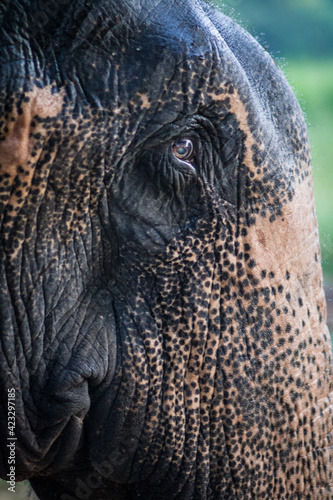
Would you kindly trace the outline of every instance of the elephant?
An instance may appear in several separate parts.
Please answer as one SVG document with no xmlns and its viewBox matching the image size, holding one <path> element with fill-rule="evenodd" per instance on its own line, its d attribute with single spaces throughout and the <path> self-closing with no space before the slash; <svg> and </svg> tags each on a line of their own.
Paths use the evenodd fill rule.
<svg viewBox="0 0 333 500">
<path fill-rule="evenodd" d="M 266 50 L 239 25 L 204 0 L 2 0 L 0 11 L 0 165 L 0 326 L 1 434 L 0 475 L 14 492 L 16 481 L 28 480 L 39 500 L 122 500 L 333 499 L 333 372 L 312 181 L 311 156 L 306 124 L 296 99 L 283 74 Z"/>
</svg>

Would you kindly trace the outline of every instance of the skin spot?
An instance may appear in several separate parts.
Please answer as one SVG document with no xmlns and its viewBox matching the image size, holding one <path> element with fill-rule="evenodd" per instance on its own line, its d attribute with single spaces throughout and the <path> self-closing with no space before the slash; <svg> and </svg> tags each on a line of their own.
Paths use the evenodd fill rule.
<svg viewBox="0 0 333 500">
<path fill-rule="evenodd" d="M 264 251 L 267 247 L 266 246 L 266 241 L 265 234 L 262 230 L 258 229 L 257 232 L 258 237 L 258 241 L 263 248 L 264 246 Z"/>
<path fill-rule="evenodd" d="M 239 126 L 240 130 L 244 132 L 245 138 L 245 153 L 244 164 L 248 167 L 251 172 L 251 178 L 255 180 L 261 178 L 261 171 L 256 169 L 253 162 L 253 148 L 257 147 L 257 143 L 252 133 L 248 122 L 249 114 L 246 109 L 244 102 L 243 102 L 237 89 L 233 89 L 233 91 L 229 97 L 229 108 L 230 112 L 235 114 L 240 124 Z M 210 93 L 209 96 L 214 102 L 225 101 L 226 99 L 226 95 L 222 93 L 223 94 L 214 93 Z"/>
<path fill-rule="evenodd" d="M 12 179 L 16 174 L 16 172 L 19 165 L 24 166 L 26 165 L 29 154 L 29 144 L 30 146 L 29 137 L 31 116 L 25 114 L 19 115 L 18 113 L 14 113 L 13 119 L 15 120 L 8 123 L 6 132 L 2 137 L 0 144 L 0 155 L 1 173 L 7 173 Z"/>
<path fill-rule="evenodd" d="M 33 117 L 43 118 L 55 118 L 61 111 L 64 100 L 64 91 L 57 94 L 52 94 L 50 86 L 42 89 L 36 89 L 32 92 L 25 94 L 25 100 L 19 109 L 13 109 L 10 120 L 7 125 L 7 131 L 2 137 L 0 144 L 0 157 L 1 171 L 8 174 L 14 178 L 18 167 L 25 168 L 33 148 L 33 142 L 30 136 L 32 129 Z M 34 134 L 36 134 L 36 130 L 34 126 Z"/>
<path fill-rule="evenodd" d="M 51 87 L 46 87 L 42 89 L 36 89 L 31 96 L 27 94 L 30 97 L 32 105 L 31 106 L 31 115 L 36 115 L 41 118 L 55 118 L 61 111 L 63 106 L 65 94 L 65 90 L 61 88 L 60 92 L 56 93 L 51 92 Z"/>
<path fill-rule="evenodd" d="M 149 102 L 148 95 L 146 94 L 142 94 L 138 93 L 137 95 L 141 100 L 141 108 L 144 109 L 150 109 L 151 107 L 151 103 Z"/>
</svg>

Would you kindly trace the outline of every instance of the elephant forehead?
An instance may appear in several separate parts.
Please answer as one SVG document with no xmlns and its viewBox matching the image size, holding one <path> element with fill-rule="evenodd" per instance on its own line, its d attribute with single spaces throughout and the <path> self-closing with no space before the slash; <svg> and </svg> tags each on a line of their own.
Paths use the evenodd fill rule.
<svg viewBox="0 0 333 500">
<path fill-rule="evenodd" d="M 190 119 L 198 115 L 207 115 L 222 136 L 223 147 L 230 150 L 243 148 L 236 159 L 239 164 L 238 173 L 234 175 L 238 200 L 237 210 L 240 226 L 252 225 L 260 210 L 272 211 L 271 218 L 281 214 L 281 206 L 294 193 L 296 176 L 306 175 L 309 164 L 308 146 L 304 124 L 298 115 L 299 111 L 281 74 L 262 49 L 245 37 L 241 38 L 241 45 L 248 46 L 258 62 L 257 73 L 265 90 L 251 83 L 247 75 L 254 71 L 252 67 L 242 67 L 242 55 L 231 49 L 208 16 L 196 5 L 196 9 L 187 2 L 170 11 L 166 2 L 160 2 L 156 8 L 143 11 L 129 20 L 130 36 L 114 25 L 114 12 L 95 10 L 87 13 L 82 26 L 69 44 L 60 45 L 56 62 L 50 46 L 43 55 L 48 70 L 47 81 L 54 81 L 53 86 L 43 84 L 40 79 L 28 84 L 33 90 L 15 92 L 18 103 L 11 104 L 2 124 L 2 140 L 0 153 L 3 175 L 2 203 L 7 209 L 7 227 L 11 227 L 16 214 L 28 197 L 38 210 L 37 196 L 41 199 L 52 175 L 52 190 L 58 199 L 62 197 L 71 177 L 71 193 L 67 197 L 67 212 L 74 213 L 74 203 L 84 214 L 93 209 L 88 184 L 98 185 L 95 191 L 105 189 L 104 177 L 117 169 L 124 157 L 140 153 L 140 146 L 163 130 L 172 137 L 191 129 Z M 226 117 L 234 115 L 235 125 L 244 135 L 236 142 L 228 144 L 234 130 L 229 131 Z M 224 18 L 222 32 L 240 36 L 235 26 Z M 11 98 L 3 94 L 3 110 Z M 105 27 L 104 37 L 96 27 L 100 24 Z"/>
<path fill-rule="evenodd" d="M 247 107 L 253 106 L 254 86 L 249 85 L 248 74 L 254 71 L 260 80 L 262 72 L 267 74 L 265 85 L 273 71 L 267 54 L 249 41 L 232 22 L 223 16 L 218 28 L 211 20 L 200 3 L 184 1 L 170 9 L 167 2 L 146 2 L 141 5 L 130 2 L 117 6 L 110 2 L 102 2 L 99 9 L 88 6 L 76 5 L 71 20 L 71 30 L 59 14 L 57 30 L 54 41 L 45 36 L 46 46 L 41 45 L 42 54 L 33 53 L 37 66 L 47 66 L 46 80 L 55 82 L 57 89 L 66 87 L 67 99 L 78 103 L 78 110 L 88 107 L 109 114 L 111 118 L 109 136 L 114 143 L 129 140 L 135 136 L 149 136 L 159 126 L 172 124 L 185 116 L 191 116 L 210 104 L 212 92 L 219 91 L 223 101 L 235 98 L 231 94 L 234 88 L 239 91 L 238 96 Z M 247 73 L 237 59 L 237 50 L 230 49 L 225 37 L 241 38 L 240 44 L 248 48 L 253 55 L 252 59 L 261 61 L 254 70 L 250 61 Z M 25 57 L 25 48 L 16 42 L 15 49 L 4 51 L 4 64 L 10 64 L 14 57 Z M 35 68 L 28 66 L 30 74 L 23 74 L 24 69 L 22 65 L 17 70 L 22 79 L 39 79 Z M 56 99 L 53 95 L 52 101 L 44 101 L 42 114 L 52 116 L 51 102 Z M 6 29 L 10 32 L 17 21 L 14 17 L 7 19 Z M 32 36 L 31 50 L 35 42 Z M 35 14 L 31 8 L 30 16 Z M 235 107 L 237 114 L 240 108 Z M 27 9 L 23 4 L 20 8 Z"/>
</svg>

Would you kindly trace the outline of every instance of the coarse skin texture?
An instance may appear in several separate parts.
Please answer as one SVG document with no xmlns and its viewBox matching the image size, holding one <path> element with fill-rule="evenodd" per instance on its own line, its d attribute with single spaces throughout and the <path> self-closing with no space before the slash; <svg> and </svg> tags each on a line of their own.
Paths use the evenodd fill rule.
<svg viewBox="0 0 333 500">
<path fill-rule="evenodd" d="M 199 0 L 2 0 L 0 7 L 0 295 L 1 478 L 8 474 L 8 389 L 16 389 L 16 480 L 28 479 L 41 500 L 128 500 L 333 499 L 333 408 L 332 355 L 327 327 L 317 226 L 313 197 L 310 151 L 304 117 L 282 73 L 263 48 L 231 20 Z M 184 159 L 184 145 L 193 145 L 193 153 Z"/>
</svg>

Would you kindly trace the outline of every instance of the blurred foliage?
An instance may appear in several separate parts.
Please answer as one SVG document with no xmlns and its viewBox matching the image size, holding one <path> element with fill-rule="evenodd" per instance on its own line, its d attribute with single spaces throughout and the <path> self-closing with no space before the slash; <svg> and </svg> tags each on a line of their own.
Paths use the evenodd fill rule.
<svg viewBox="0 0 333 500">
<path fill-rule="evenodd" d="M 263 41 L 271 53 L 294 59 L 299 57 L 320 58 L 326 59 L 332 57 L 333 39 L 333 0 L 229 0 L 221 1 L 212 0 L 213 5 L 221 7 L 225 13 L 230 14 L 236 21 L 240 21 L 246 29 Z"/>
<path fill-rule="evenodd" d="M 31 488 L 28 482 L 16 483 L 16 489 L 15 493 L 9 492 L 8 489 L 8 484 L 4 481 L 0 481 L 0 500 L 37 500 L 35 495 L 31 492 Z"/>
</svg>

